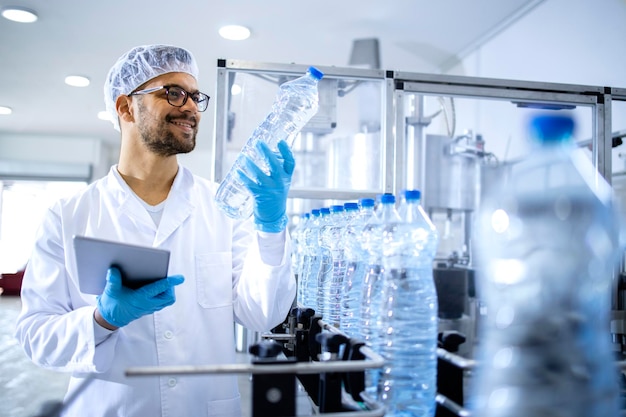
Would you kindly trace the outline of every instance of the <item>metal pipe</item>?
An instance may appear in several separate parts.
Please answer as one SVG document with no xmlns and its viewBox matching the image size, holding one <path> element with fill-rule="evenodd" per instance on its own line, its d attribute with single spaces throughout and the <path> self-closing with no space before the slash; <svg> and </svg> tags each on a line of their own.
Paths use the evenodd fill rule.
<svg viewBox="0 0 626 417">
<path fill-rule="evenodd" d="M 463 357 L 447 351 L 441 348 L 437 348 L 437 356 L 442 359 L 448 362 L 461 369 L 471 369 L 475 367 L 477 362 L 475 360 L 469 359 Z"/>
</svg>

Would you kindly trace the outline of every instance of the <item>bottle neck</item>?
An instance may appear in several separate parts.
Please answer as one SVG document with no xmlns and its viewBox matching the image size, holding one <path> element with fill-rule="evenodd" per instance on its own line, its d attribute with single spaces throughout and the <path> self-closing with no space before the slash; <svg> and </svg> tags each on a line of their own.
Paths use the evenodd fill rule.
<svg viewBox="0 0 626 417">
<path fill-rule="evenodd" d="M 402 215 L 402 220 L 408 223 L 412 223 L 423 217 L 421 208 L 420 204 L 420 200 L 406 200 L 404 209 Z"/>
<path fill-rule="evenodd" d="M 395 208 L 394 204 L 382 204 L 380 210 L 380 219 L 382 222 L 386 222 L 395 220 L 399 220 L 399 217 L 395 209 Z"/>
</svg>

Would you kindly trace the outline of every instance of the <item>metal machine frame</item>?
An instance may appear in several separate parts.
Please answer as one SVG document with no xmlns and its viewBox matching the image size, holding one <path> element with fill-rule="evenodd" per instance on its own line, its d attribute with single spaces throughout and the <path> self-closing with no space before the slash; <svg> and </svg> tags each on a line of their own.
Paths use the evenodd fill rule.
<svg viewBox="0 0 626 417">
<path fill-rule="evenodd" d="M 218 59 L 216 102 L 223 107 L 228 103 L 229 87 L 229 76 L 233 73 L 280 74 L 287 75 L 301 75 L 306 72 L 309 65 L 260 63 L 247 61 L 227 59 Z M 224 156 L 227 139 L 228 124 L 226 108 L 216 108 L 216 115 L 213 154 L 215 155 L 212 169 L 215 181 L 221 181 L 230 167 L 224 165 Z M 381 70 L 360 69 L 323 66 L 317 66 L 324 74 L 324 78 L 353 79 L 376 81 L 386 81 L 386 91 L 388 91 L 392 80 L 385 80 L 385 72 Z M 344 200 L 357 199 L 367 194 L 362 191 L 348 192 L 344 190 L 338 190 L 303 188 L 292 187 L 289 194 L 290 198 L 317 199 L 331 199 Z M 379 192 L 392 192 L 395 173 L 393 169 L 394 163 L 394 143 L 386 140 L 383 150 L 384 166 L 382 182 L 384 187 Z M 381 129 L 386 129 L 386 120 L 392 115 L 387 111 Z"/>
<path fill-rule="evenodd" d="M 423 154 L 422 143 L 413 148 L 414 154 L 408 155 L 407 140 L 422 140 L 423 128 L 418 126 L 411 139 L 407 134 L 407 126 L 412 122 L 407 116 L 405 97 L 409 95 L 425 96 L 430 95 L 468 98 L 516 101 L 539 104 L 583 106 L 592 108 L 592 138 L 584 145 L 591 143 L 592 161 L 597 170 L 596 175 L 602 175 L 610 184 L 612 179 L 612 153 L 613 143 L 612 122 L 612 100 L 626 101 L 626 89 L 608 87 L 457 76 L 391 71 L 320 66 L 326 77 L 341 78 L 345 77 L 384 82 L 384 89 L 381 112 L 381 135 L 384 166 L 381 171 L 381 189 L 376 191 L 398 194 L 407 187 L 408 176 L 412 174 L 420 189 L 424 189 L 424 172 L 408 172 L 407 157 L 418 161 Z M 217 93 L 213 173 L 215 181 L 220 181 L 225 175 L 228 168 L 223 165 L 228 129 L 227 111 L 218 106 L 227 106 L 229 90 L 229 76 L 236 72 L 299 75 L 305 72 L 308 66 L 295 64 L 276 64 L 231 60 L 218 60 Z M 439 372 L 449 378 L 453 388 L 445 388 L 450 392 L 442 392 L 442 379 L 438 381 L 440 388 L 438 398 L 439 405 L 448 409 L 440 415 L 468 415 L 462 404 L 463 373 L 475 366 L 473 361 L 439 348 L 440 367 L 443 360 L 452 365 L 446 372 Z M 317 200 L 354 200 L 368 195 L 361 191 L 331 190 L 292 188 L 288 197 Z M 338 362 L 312 365 L 288 365 L 297 373 L 303 366 L 320 371 L 328 371 L 341 366 Z M 259 372 L 256 367 L 229 368 L 229 372 Z M 626 339 L 626 318 L 620 324 Z M 424 116 L 421 112 L 412 119 L 419 121 Z M 196 368 L 185 372 L 209 371 Z M 162 374 L 165 370 L 153 370 L 154 374 Z M 622 308 L 618 303 L 614 303 L 615 308 Z M 367 367 L 373 364 L 358 363 Z"/>
<path fill-rule="evenodd" d="M 402 72 L 393 72 L 395 117 L 394 122 L 398 153 L 404 153 L 406 140 L 405 133 L 405 111 L 402 98 L 405 93 L 413 93 L 462 97 L 498 99 L 542 103 L 584 105 L 593 107 L 594 128 L 593 147 L 593 163 L 599 173 L 610 182 L 611 174 L 611 90 L 604 87 L 497 79 L 461 76 L 438 75 Z M 407 168 L 398 163 L 396 170 L 397 183 L 395 189 L 396 193 L 403 189 L 404 184 L 402 180 Z"/>
<path fill-rule="evenodd" d="M 536 82 L 463 76 L 456 76 L 366 69 L 319 66 L 327 78 L 345 78 L 382 81 L 385 85 L 382 134 L 384 157 L 384 162 L 381 194 L 385 192 L 398 193 L 405 187 L 407 174 L 404 159 L 406 152 L 406 123 L 405 110 L 402 98 L 406 94 L 423 94 L 524 101 L 528 102 L 582 105 L 593 107 L 594 136 L 592 140 L 593 163 L 598 173 L 611 182 L 611 103 L 613 99 L 626 101 L 626 89 L 583 85 Z M 213 152 L 214 156 L 212 171 L 216 181 L 223 179 L 229 167 L 223 165 L 228 126 L 227 113 L 224 107 L 228 101 L 229 89 L 229 75 L 236 72 L 266 74 L 300 75 L 306 71 L 308 65 L 263 63 L 229 59 L 219 59 L 217 67 L 216 114 Z M 299 188 L 292 188 L 289 196 L 293 198 L 350 200 L 365 196 L 361 191 L 353 192 Z"/>
</svg>

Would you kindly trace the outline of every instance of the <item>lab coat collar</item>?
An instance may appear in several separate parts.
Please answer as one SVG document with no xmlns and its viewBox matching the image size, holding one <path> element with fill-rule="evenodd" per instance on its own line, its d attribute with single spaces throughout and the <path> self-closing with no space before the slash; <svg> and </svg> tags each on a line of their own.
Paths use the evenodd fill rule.
<svg viewBox="0 0 626 417">
<path fill-rule="evenodd" d="M 158 247 L 190 216 L 195 207 L 192 198 L 192 190 L 194 183 L 193 175 L 185 168 L 179 164 L 178 171 L 164 206 L 163 213 L 158 229 L 148 212 L 141 204 L 132 190 L 117 171 L 117 165 L 113 166 L 109 174 L 110 179 L 109 183 L 113 192 L 118 194 L 118 200 L 120 204 L 120 215 L 126 215 L 142 231 L 151 233 L 154 237 L 153 246 Z"/>
<path fill-rule="evenodd" d="M 195 208 L 195 205 L 192 198 L 192 191 L 194 183 L 193 175 L 185 168 L 179 164 L 179 169 L 169 194 L 166 200 L 162 217 L 155 239 L 154 246 L 160 246 L 170 235 L 176 231 L 191 214 Z"/>
</svg>

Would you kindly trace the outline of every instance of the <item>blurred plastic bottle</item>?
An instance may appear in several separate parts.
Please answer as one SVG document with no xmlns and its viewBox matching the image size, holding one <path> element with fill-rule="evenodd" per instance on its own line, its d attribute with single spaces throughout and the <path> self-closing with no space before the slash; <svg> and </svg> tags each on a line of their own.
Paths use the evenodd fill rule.
<svg viewBox="0 0 626 417">
<path fill-rule="evenodd" d="M 363 339 L 360 329 L 361 306 L 363 282 L 365 274 L 366 262 L 366 255 L 361 246 L 361 235 L 367 221 L 372 217 L 374 210 L 374 200 L 369 198 L 364 198 L 360 200 L 360 207 L 358 213 L 346 226 L 344 235 L 345 247 L 346 269 L 343 286 L 341 308 L 340 329 L 350 337 Z"/>
<path fill-rule="evenodd" d="M 300 281 L 302 276 L 303 259 L 305 247 L 305 243 L 304 239 L 306 231 L 308 227 L 308 221 L 310 217 L 310 213 L 302 213 L 299 217 L 299 221 L 290 234 L 292 243 L 292 267 L 293 273 L 298 283 L 298 290 L 297 299 L 299 302 L 302 298 Z"/>
<path fill-rule="evenodd" d="M 312 209 L 310 217 L 304 235 L 304 246 L 302 272 L 298 283 L 299 287 L 299 293 L 301 297 L 298 301 L 305 307 L 309 308 L 316 309 L 317 297 L 317 272 L 319 268 L 318 245 L 320 218 L 321 220 L 321 213 L 319 209 Z M 315 281 L 310 277 L 315 276 Z"/>
<path fill-rule="evenodd" d="M 246 173 L 246 166 L 243 162 L 244 154 L 249 157 L 268 174 L 269 169 L 266 163 L 256 150 L 255 145 L 258 141 L 266 142 L 272 150 L 277 151 L 277 144 L 280 140 L 284 140 L 291 146 L 298 133 L 318 111 L 318 82 L 323 78 L 323 73 L 314 67 L 310 67 L 305 75 L 280 85 L 276 98 L 268 115 L 254 131 L 242 149 L 240 154 L 228 173 L 222 181 L 216 193 L 215 199 L 219 207 L 223 209 L 229 217 L 242 220 L 251 216 L 253 209 L 253 200 L 248 190 L 239 179 L 237 171 L 242 170 Z"/>
<path fill-rule="evenodd" d="M 362 236 L 362 247 L 366 254 L 366 270 L 363 283 L 361 298 L 361 307 L 360 328 L 364 342 L 372 348 L 375 352 L 380 353 L 380 341 L 382 306 L 382 293 L 383 289 L 382 240 L 384 227 L 390 223 L 398 223 L 400 219 L 395 208 L 395 195 L 385 194 L 381 196 L 379 215 L 373 214 L 363 229 Z M 376 399 L 379 369 L 372 369 L 365 372 L 365 382 L 367 395 Z"/>
<path fill-rule="evenodd" d="M 314 297 L 315 301 L 315 310 L 325 318 L 328 313 L 327 309 L 324 290 L 324 284 L 323 280 L 326 275 L 328 275 L 328 271 L 332 269 L 332 257 L 329 249 L 322 245 L 322 229 L 328 224 L 330 216 L 330 207 L 322 207 L 320 210 L 321 214 L 318 234 L 318 239 L 316 243 L 317 255 L 319 261 L 317 271 L 311 271 L 309 285 L 313 285 L 315 282 L 315 289 L 316 289 Z"/>
<path fill-rule="evenodd" d="M 436 407 L 437 373 L 438 304 L 433 274 L 433 265 L 438 243 L 438 232 L 420 205 L 420 190 L 406 190 L 402 208 L 402 216 L 399 222 L 387 223 L 383 231 L 383 256 L 384 282 L 381 319 L 382 336 L 380 353 L 385 359 L 378 386 L 379 399 L 385 404 L 388 416 L 405 416 L 434 417 Z"/>
<path fill-rule="evenodd" d="M 321 311 L 323 317 L 328 324 L 339 327 L 340 315 L 340 299 L 345 271 L 345 267 L 343 231 L 345 226 L 345 214 L 343 205 L 332 205 L 330 208 L 330 214 L 327 222 L 320 230 L 320 244 L 322 251 L 330 256 L 328 268 L 324 268 L 320 271 L 319 286 L 323 302 Z"/>
<path fill-rule="evenodd" d="M 618 373 L 612 352 L 609 326 L 611 302 L 611 283 L 618 263 L 623 241 L 619 238 L 621 226 L 610 187 L 599 175 L 587 157 L 574 147 L 572 140 L 574 121 L 568 116 L 539 115 L 531 119 L 530 128 L 538 146 L 520 163 L 511 167 L 510 177 L 498 185 L 481 204 L 476 242 L 480 291 L 488 306 L 477 357 L 479 361 L 470 407 L 481 417 L 549 416 L 604 417 L 620 415 Z"/>
</svg>

